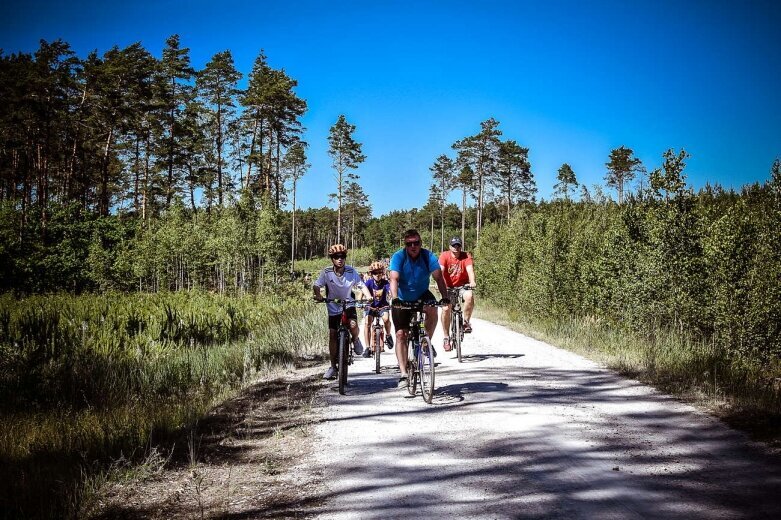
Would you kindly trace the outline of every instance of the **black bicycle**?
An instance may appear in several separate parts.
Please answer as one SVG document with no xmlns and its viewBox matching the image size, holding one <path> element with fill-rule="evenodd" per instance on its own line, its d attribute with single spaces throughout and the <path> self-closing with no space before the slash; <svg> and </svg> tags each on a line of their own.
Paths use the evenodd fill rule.
<svg viewBox="0 0 781 520">
<path fill-rule="evenodd" d="M 436 301 L 423 301 L 419 300 L 414 302 L 401 302 L 399 308 L 409 309 L 413 311 L 409 329 L 408 342 L 408 367 L 407 388 L 410 395 L 416 395 L 418 382 L 420 382 L 421 393 L 425 401 L 430 404 L 433 399 L 435 384 L 435 373 L 434 354 L 430 339 L 425 328 L 425 308 L 440 306 Z"/>
<path fill-rule="evenodd" d="M 464 337 L 464 324 L 462 307 L 463 299 L 463 292 L 473 288 L 469 285 L 454 287 L 448 289 L 448 295 L 452 304 L 451 308 L 450 327 L 449 325 L 451 346 L 455 347 L 458 361 L 462 363 L 462 344 Z"/>
<path fill-rule="evenodd" d="M 355 304 L 360 307 L 361 302 L 353 299 L 337 299 L 325 298 L 317 301 L 323 303 L 333 303 L 341 305 L 341 316 L 339 326 L 337 330 L 337 345 L 338 349 L 337 362 L 337 368 L 338 390 L 341 395 L 345 395 L 345 388 L 347 384 L 348 366 L 352 364 L 353 360 L 353 352 L 351 346 L 351 336 L 349 324 L 349 319 L 346 312 L 348 304 Z"/>
</svg>

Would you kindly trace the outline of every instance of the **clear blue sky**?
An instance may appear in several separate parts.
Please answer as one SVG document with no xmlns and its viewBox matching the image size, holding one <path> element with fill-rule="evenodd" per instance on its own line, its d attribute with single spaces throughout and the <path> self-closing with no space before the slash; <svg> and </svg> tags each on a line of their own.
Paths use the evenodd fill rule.
<svg viewBox="0 0 781 520">
<path fill-rule="evenodd" d="M 649 171 L 661 164 L 661 155 L 667 148 L 685 148 L 692 156 L 684 173 L 696 188 L 708 182 L 733 187 L 767 179 L 772 160 L 781 155 L 781 2 L 708 0 L 614 1 L 313 1 L 137 1 L 133 2 L 12 0 L 0 5 L 0 47 L 7 53 L 37 50 L 39 39 L 68 41 L 79 56 L 138 41 L 158 57 L 168 35 L 178 33 L 199 69 L 217 52 L 230 48 L 238 69 L 246 75 L 261 48 L 271 63 L 299 81 L 298 93 L 310 106 L 304 120 L 312 169 L 300 183 L 300 207 L 323 207 L 335 185 L 327 151 L 327 132 L 342 112 L 357 129 L 355 135 L 368 158 L 358 171 L 376 215 L 425 204 L 430 179 L 429 166 L 458 139 L 479 132 L 479 123 L 492 116 L 499 121 L 505 137 L 530 148 L 530 158 L 541 196 L 549 199 L 559 165 L 568 161 L 581 184 L 604 184 L 605 164 L 610 150 L 623 144 L 633 149 Z"/>
</svg>

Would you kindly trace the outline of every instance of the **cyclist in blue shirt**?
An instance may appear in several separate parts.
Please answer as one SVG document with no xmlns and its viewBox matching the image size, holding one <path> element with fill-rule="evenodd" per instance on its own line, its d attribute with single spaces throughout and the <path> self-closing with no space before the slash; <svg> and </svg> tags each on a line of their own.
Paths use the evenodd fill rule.
<svg viewBox="0 0 781 520">
<path fill-rule="evenodd" d="M 448 306 L 447 289 L 442 274 L 437 255 L 426 249 L 421 247 L 421 237 L 416 229 L 408 229 L 404 235 L 404 248 L 394 254 L 390 262 L 390 290 L 393 304 L 397 305 L 402 302 L 427 301 L 435 301 L 436 299 L 429 289 L 430 276 L 434 278 L 441 296 L 440 304 Z M 407 387 L 407 366 L 408 356 L 407 339 L 412 311 L 408 309 L 400 309 L 394 306 L 392 310 L 393 323 L 396 330 L 396 354 L 401 374 L 398 386 Z M 436 307 L 425 307 L 425 327 L 429 337 L 433 339 L 438 319 Z"/>
</svg>

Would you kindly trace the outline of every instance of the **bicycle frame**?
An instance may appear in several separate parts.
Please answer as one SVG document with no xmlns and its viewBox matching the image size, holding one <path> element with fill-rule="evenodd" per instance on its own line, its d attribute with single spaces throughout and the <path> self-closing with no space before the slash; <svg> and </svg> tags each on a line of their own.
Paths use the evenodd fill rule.
<svg viewBox="0 0 781 520">
<path fill-rule="evenodd" d="M 448 294 L 451 300 L 451 311 L 449 328 L 451 345 L 455 347 L 458 361 L 462 363 L 462 350 L 461 348 L 464 337 L 463 314 L 462 308 L 463 298 L 463 292 L 472 288 L 468 285 L 453 287 L 448 289 Z"/>
<path fill-rule="evenodd" d="M 425 327 L 425 306 L 438 306 L 437 302 L 426 302 L 418 301 L 416 302 L 403 304 L 399 307 L 412 310 L 412 314 L 407 341 L 408 347 L 408 371 L 407 388 L 410 395 L 416 395 L 418 381 L 420 381 L 422 395 L 426 403 L 432 404 L 435 385 L 435 367 L 431 342 Z"/>
<path fill-rule="evenodd" d="M 381 312 L 389 307 L 385 306 L 386 307 L 374 308 L 369 309 L 374 312 L 371 328 L 371 346 L 373 350 L 375 361 L 375 371 L 378 375 L 380 372 L 380 355 L 383 348 L 385 329 L 384 323 L 381 316 Z"/>
</svg>

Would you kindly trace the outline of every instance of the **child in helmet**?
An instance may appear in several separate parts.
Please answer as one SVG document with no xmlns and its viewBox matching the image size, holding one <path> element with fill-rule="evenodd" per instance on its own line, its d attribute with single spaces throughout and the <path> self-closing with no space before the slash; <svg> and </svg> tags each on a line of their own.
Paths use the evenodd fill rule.
<svg viewBox="0 0 781 520">
<path fill-rule="evenodd" d="M 370 337 L 373 317 L 379 314 L 384 323 L 385 331 L 385 344 L 389 349 L 393 349 L 393 341 L 391 333 L 391 325 L 389 317 L 389 301 L 390 287 L 387 278 L 385 277 L 386 267 L 382 262 L 376 261 L 369 266 L 369 273 L 370 277 L 365 284 L 372 295 L 370 306 L 365 313 L 364 336 L 367 345 L 371 346 L 371 342 Z M 364 357 L 369 357 L 373 354 L 370 347 L 365 350 Z"/>
</svg>

